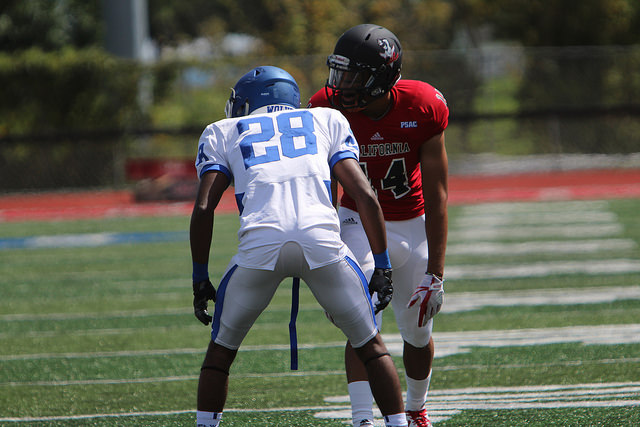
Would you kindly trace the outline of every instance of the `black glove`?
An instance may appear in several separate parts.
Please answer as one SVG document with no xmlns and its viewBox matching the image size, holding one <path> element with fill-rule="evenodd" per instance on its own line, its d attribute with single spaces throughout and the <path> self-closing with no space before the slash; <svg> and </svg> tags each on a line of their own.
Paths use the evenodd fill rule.
<svg viewBox="0 0 640 427">
<path fill-rule="evenodd" d="M 209 279 L 198 282 L 193 282 L 193 293 L 194 297 L 193 301 L 194 313 L 197 319 L 207 326 L 212 320 L 212 318 L 207 311 L 208 305 L 208 300 L 216 301 L 216 291 Z"/>
<path fill-rule="evenodd" d="M 393 293 L 392 278 L 391 280 L 392 273 L 392 269 L 375 268 L 369 284 L 369 291 L 372 296 L 376 291 L 378 300 L 375 305 L 375 312 L 376 314 L 387 307 L 392 298 Z"/>
</svg>

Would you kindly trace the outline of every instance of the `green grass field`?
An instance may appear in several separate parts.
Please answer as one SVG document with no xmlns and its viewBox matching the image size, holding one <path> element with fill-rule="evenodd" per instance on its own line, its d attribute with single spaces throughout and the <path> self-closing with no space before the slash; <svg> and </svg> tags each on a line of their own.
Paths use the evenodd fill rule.
<svg viewBox="0 0 640 427">
<path fill-rule="evenodd" d="M 437 351 L 427 407 L 437 426 L 640 426 L 640 199 L 468 205 L 451 207 L 445 308 L 436 318 L 434 330 Z M 187 216 L 48 222 L 0 223 L 0 425 L 49 426 L 141 426 L 194 425 L 197 378 L 210 331 L 192 315 Z M 330 324 L 306 287 L 302 286 L 298 328 L 300 370 L 289 370 L 288 325 L 292 282 L 284 281 L 272 303 L 245 340 L 230 374 L 230 392 L 224 417 L 224 426 L 345 426 L 350 416 L 342 356 L 344 337 Z M 217 215 L 210 269 L 211 278 L 219 278 L 236 248 L 237 215 Z M 391 313 L 386 313 L 383 332 L 401 376 L 400 340 Z M 156 241 L 146 242 L 140 236 L 156 236 Z"/>
</svg>

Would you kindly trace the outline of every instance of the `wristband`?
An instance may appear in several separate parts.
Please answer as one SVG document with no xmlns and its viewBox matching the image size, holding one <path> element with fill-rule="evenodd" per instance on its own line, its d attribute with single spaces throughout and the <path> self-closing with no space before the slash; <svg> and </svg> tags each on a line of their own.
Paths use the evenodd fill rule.
<svg viewBox="0 0 640 427">
<path fill-rule="evenodd" d="M 194 261 L 193 264 L 193 268 L 192 279 L 194 283 L 197 283 L 208 279 L 209 278 L 208 271 L 208 264 L 201 264 Z"/>
<path fill-rule="evenodd" d="M 385 249 L 385 251 L 381 253 L 377 254 L 373 254 L 375 268 L 391 269 L 391 265 L 389 256 L 388 249 Z"/>
</svg>

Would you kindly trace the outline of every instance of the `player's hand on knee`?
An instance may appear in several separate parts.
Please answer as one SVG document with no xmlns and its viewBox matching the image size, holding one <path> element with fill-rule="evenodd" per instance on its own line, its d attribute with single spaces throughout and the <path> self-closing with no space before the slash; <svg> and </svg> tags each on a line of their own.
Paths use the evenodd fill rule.
<svg viewBox="0 0 640 427">
<path fill-rule="evenodd" d="M 391 300 L 393 295 L 392 274 L 392 269 L 375 268 L 371 279 L 369 283 L 369 291 L 372 296 L 375 291 L 378 300 L 375 304 L 375 312 L 376 314 L 387 307 Z"/>
<path fill-rule="evenodd" d="M 216 301 L 216 291 L 209 279 L 197 282 L 193 282 L 193 293 L 194 297 L 193 301 L 194 313 L 197 319 L 205 325 L 208 325 L 212 320 L 212 318 L 207 311 L 208 307 L 208 301 L 210 300 L 214 302 Z"/>
<path fill-rule="evenodd" d="M 418 320 L 418 326 L 421 327 L 425 326 L 429 320 L 439 312 L 444 302 L 444 291 L 443 280 L 432 274 L 427 273 L 412 296 L 406 308 L 410 308 L 417 303 L 420 303 L 420 306 Z"/>
</svg>

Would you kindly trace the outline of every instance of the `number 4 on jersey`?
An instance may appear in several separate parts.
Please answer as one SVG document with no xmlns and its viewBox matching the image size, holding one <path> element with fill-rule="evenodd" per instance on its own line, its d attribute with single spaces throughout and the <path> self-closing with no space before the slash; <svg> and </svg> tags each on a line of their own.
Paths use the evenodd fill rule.
<svg viewBox="0 0 640 427">
<path fill-rule="evenodd" d="M 395 198 L 397 199 L 403 196 L 409 192 L 410 188 L 408 185 L 408 181 L 405 162 L 404 158 L 393 159 L 390 165 L 385 176 L 381 181 L 381 188 L 384 190 L 389 190 L 393 193 Z M 367 164 L 363 162 L 359 162 L 360 166 L 363 172 L 371 184 L 371 178 L 369 177 Z M 376 188 L 372 185 L 372 187 L 377 194 Z"/>
<path fill-rule="evenodd" d="M 396 199 L 400 198 L 409 192 L 410 188 L 408 185 L 408 181 L 406 167 L 404 158 L 397 158 L 392 161 L 385 176 L 381 181 L 381 188 L 385 190 L 390 190 Z"/>
</svg>

